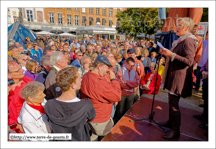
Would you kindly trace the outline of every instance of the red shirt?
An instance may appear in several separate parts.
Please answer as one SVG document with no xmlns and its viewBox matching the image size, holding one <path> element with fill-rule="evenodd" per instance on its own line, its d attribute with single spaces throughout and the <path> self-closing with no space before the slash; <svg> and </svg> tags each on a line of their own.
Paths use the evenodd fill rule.
<svg viewBox="0 0 216 149">
<path fill-rule="evenodd" d="M 144 90 L 143 89 L 143 93 L 150 94 L 154 94 L 155 87 L 156 77 L 157 70 L 154 75 L 152 80 L 151 81 L 150 86 L 149 84 L 150 91 Z M 155 94 L 157 94 L 159 90 L 161 83 L 161 77 L 158 73 L 158 79 L 156 85 L 156 89 Z M 147 73 L 147 74 L 144 79 L 142 83 L 142 86 L 146 84 L 148 81 L 151 75 L 151 72 Z"/>
<path fill-rule="evenodd" d="M 90 99 L 91 103 L 92 102 L 96 112 L 96 116 L 94 120 L 91 122 L 96 123 L 102 123 L 107 121 L 110 119 L 112 111 L 112 106 L 114 102 L 117 102 L 121 100 L 121 90 L 119 82 L 117 80 L 113 80 L 112 82 L 106 80 L 105 77 L 101 77 L 98 75 L 89 71 L 89 72 L 85 74 L 82 78 L 82 82 L 80 91 L 80 95 L 82 99 Z"/>
<path fill-rule="evenodd" d="M 12 89 L 9 91 L 8 100 L 8 108 L 9 112 L 8 119 L 8 123 L 9 125 L 14 123 L 18 123 L 17 120 L 17 119 L 19 116 L 19 114 L 21 110 L 22 106 L 25 101 L 25 99 L 21 98 L 20 93 L 23 88 L 23 87 L 27 85 L 27 83 L 32 81 L 32 79 L 24 76 L 20 85 L 21 86 L 13 86 L 13 84 L 10 88 Z"/>
</svg>

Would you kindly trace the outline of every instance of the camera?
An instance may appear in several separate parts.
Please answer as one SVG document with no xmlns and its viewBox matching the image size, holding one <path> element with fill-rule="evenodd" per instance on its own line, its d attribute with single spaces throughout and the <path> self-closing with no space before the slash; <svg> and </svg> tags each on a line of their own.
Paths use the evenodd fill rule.
<svg viewBox="0 0 216 149">
<path fill-rule="evenodd" d="M 145 57 L 145 54 L 140 55 L 143 57 Z"/>
<path fill-rule="evenodd" d="M 10 86 L 14 84 L 15 84 L 14 80 L 12 79 L 8 79 L 8 86 Z"/>
</svg>

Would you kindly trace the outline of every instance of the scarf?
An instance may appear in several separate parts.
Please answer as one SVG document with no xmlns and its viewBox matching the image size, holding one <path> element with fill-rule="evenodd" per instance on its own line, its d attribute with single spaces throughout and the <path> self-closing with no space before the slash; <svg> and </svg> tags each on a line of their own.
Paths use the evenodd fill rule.
<svg viewBox="0 0 216 149">
<path fill-rule="evenodd" d="M 135 77 L 135 70 L 134 69 L 130 70 L 130 73 L 127 69 L 125 64 L 122 68 L 123 81 L 127 81 L 128 80 L 133 81 Z M 123 89 L 126 91 L 133 92 L 133 88 L 132 90 Z M 128 73 L 128 71 L 130 74 L 130 78 Z"/>
<path fill-rule="evenodd" d="M 46 114 L 43 106 L 40 104 L 40 106 L 38 106 L 32 105 L 27 103 L 28 105 L 34 109 L 39 111 L 40 113 L 45 114 Z"/>
<path fill-rule="evenodd" d="M 192 33 L 189 33 L 185 34 L 185 35 L 180 37 L 172 43 L 172 48 L 170 49 L 174 49 L 179 43 L 183 41 L 187 38 L 191 38 L 195 40 L 197 46 L 198 44 L 198 39 L 196 38 L 197 37 L 192 34 Z"/>
</svg>

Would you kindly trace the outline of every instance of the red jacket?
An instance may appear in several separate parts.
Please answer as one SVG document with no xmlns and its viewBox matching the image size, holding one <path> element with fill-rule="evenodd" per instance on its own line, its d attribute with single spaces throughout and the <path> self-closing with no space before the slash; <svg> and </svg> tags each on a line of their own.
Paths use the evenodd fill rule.
<svg viewBox="0 0 216 149">
<path fill-rule="evenodd" d="M 155 72 L 153 79 L 151 81 L 150 86 L 149 84 L 150 91 L 144 90 L 143 93 L 152 94 L 154 94 L 155 87 L 156 77 L 156 73 L 158 72 Z M 156 85 L 156 89 L 155 94 L 157 94 L 159 90 L 161 83 L 161 77 L 158 73 L 158 79 Z M 146 84 L 147 83 L 149 78 L 151 74 L 151 72 L 147 73 L 147 74 L 144 79 L 142 83 L 142 86 Z"/>
<path fill-rule="evenodd" d="M 14 88 L 13 84 L 10 88 L 12 89 L 9 91 L 8 100 L 8 108 L 9 112 L 8 117 L 8 123 L 9 125 L 14 123 L 18 123 L 17 120 L 17 119 L 19 116 L 19 114 L 21 110 L 22 106 L 25 101 L 25 99 L 21 98 L 20 93 L 23 88 L 23 87 L 27 85 L 27 83 L 32 81 L 32 79 L 24 76 L 23 78 L 20 86 L 15 86 Z"/>
<path fill-rule="evenodd" d="M 82 78 L 82 82 L 80 91 L 79 92 L 82 99 L 90 99 L 91 103 L 92 102 L 96 112 L 96 116 L 94 120 L 91 122 L 96 123 L 102 123 L 107 121 L 110 119 L 112 111 L 112 106 L 114 102 L 117 102 L 121 100 L 121 90 L 119 82 L 117 80 L 113 80 L 112 82 L 106 80 L 105 77 L 101 77 L 98 75 L 89 71 L 89 72 L 85 74 Z"/>
</svg>

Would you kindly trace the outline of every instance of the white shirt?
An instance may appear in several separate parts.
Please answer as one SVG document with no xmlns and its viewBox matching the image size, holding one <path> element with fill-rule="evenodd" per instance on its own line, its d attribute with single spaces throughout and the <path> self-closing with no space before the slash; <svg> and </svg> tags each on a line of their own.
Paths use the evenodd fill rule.
<svg viewBox="0 0 216 149">
<path fill-rule="evenodd" d="M 62 70 L 60 69 L 56 66 L 54 65 L 53 67 L 58 71 Z"/>
<path fill-rule="evenodd" d="M 26 67 L 22 67 L 23 71 L 24 70 L 23 74 L 25 74 L 27 70 Z"/>
<path fill-rule="evenodd" d="M 80 99 L 76 97 L 76 98 L 66 101 L 62 101 L 63 102 L 72 103 L 73 102 L 77 102 L 82 101 Z M 58 100 L 58 98 L 56 98 L 56 100 L 60 101 L 62 100 Z"/>
<path fill-rule="evenodd" d="M 22 123 L 23 130 L 24 128 L 25 133 L 51 133 L 51 130 L 47 121 L 46 116 L 46 115 L 39 112 L 38 110 L 34 109 L 31 107 L 25 102 L 24 102 L 18 118 L 18 121 L 21 125 Z M 44 99 L 44 101 L 45 102 L 41 103 L 43 107 L 44 105 L 45 107 L 46 99 Z"/>
</svg>

